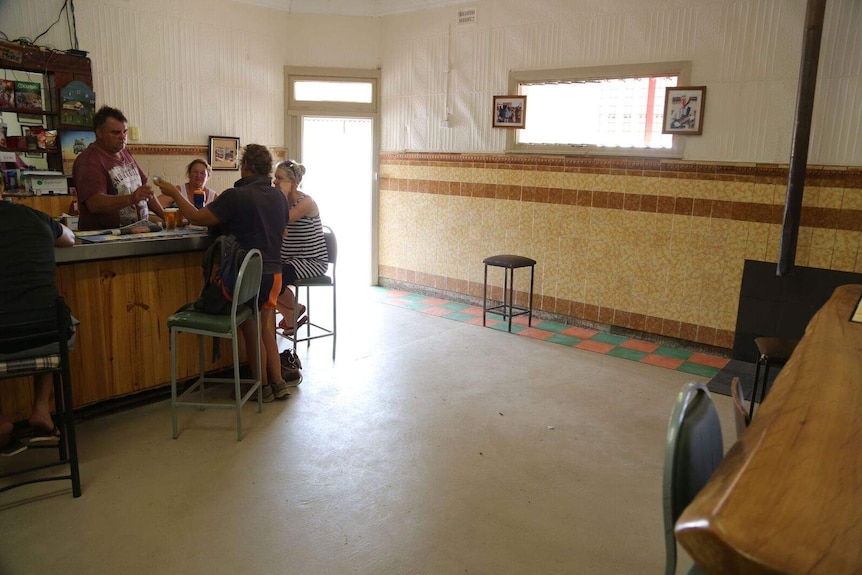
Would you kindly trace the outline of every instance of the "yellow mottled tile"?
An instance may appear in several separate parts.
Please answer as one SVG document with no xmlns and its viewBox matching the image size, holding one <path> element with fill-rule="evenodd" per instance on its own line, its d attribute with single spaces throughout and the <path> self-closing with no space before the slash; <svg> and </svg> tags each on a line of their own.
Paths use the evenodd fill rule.
<svg viewBox="0 0 862 575">
<path fill-rule="evenodd" d="M 655 177 L 646 177 L 646 176 L 642 178 L 642 189 L 641 193 L 648 195 L 657 196 L 662 194 L 661 178 Z"/>
<path fill-rule="evenodd" d="M 849 210 L 862 210 L 862 189 L 846 188 L 843 197 L 842 209 Z"/>
<path fill-rule="evenodd" d="M 727 189 L 729 197 L 728 199 L 733 202 L 750 202 L 754 201 L 754 184 L 750 182 L 727 182 Z"/>
<path fill-rule="evenodd" d="M 625 180 L 625 193 L 641 194 L 645 194 L 647 189 L 647 178 L 642 176 L 628 176 Z"/>
<path fill-rule="evenodd" d="M 707 198 L 724 201 L 731 201 L 733 194 L 732 182 L 718 181 L 708 181 L 706 186 Z"/>
<path fill-rule="evenodd" d="M 751 202 L 765 204 L 772 204 L 773 196 L 773 191 L 772 186 L 765 184 L 754 184 L 751 191 Z"/>
<path fill-rule="evenodd" d="M 614 191 L 612 187 L 613 185 L 613 180 L 611 176 L 604 174 L 594 174 L 594 189 L 597 191 Z"/>
<path fill-rule="evenodd" d="M 827 269 L 831 269 L 835 240 L 836 230 L 820 229 L 815 229 L 813 232 L 810 250 L 809 261 L 809 266 Z"/>
<path fill-rule="evenodd" d="M 785 205 L 786 203 L 787 188 L 786 184 L 776 184 L 771 186 L 773 190 L 773 199 L 772 203 L 776 205 Z"/>
<path fill-rule="evenodd" d="M 554 189 L 567 189 L 568 187 L 566 176 L 567 174 L 560 172 L 549 172 L 546 174 L 547 180 L 547 187 Z"/>
<path fill-rule="evenodd" d="M 662 195 L 673 197 L 688 196 L 688 183 L 684 180 L 673 178 L 662 178 Z"/>
<path fill-rule="evenodd" d="M 809 186 L 804 189 L 803 199 L 802 203 L 803 207 L 818 207 L 822 193 L 822 189 L 813 186 Z M 773 203 L 786 203 L 786 194 L 781 198 L 781 202 L 777 201 Z"/>
<path fill-rule="evenodd" d="M 588 190 L 591 180 L 590 178 L 591 174 L 569 173 L 562 174 L 565 189 L 582 190 Z"/>
<path fill-rule="evenodd" d="M 826 187 L 824 188 L 820 188 L 820 196 L 817 205 L 822 208 L 833 208 L 838 209 L 842 208 L 844 191 L 843 188 Z"/>
<path fill-rule="evenodd" d="M 838 230 L 835 235 L 835 239 L 831 269 L 842 271 L 853 271 L 855 268 L 857 254 L 859 250 L 862 233 L 853 231 L 848 231 Z"/>
<path fill-rule="evenodd" d="M 687 196 L 698 199 L 710 198 L 707 182 L 703 180 L 696 179 L 694 180 L 686 180 L 688 187 Z"/>
</svg>

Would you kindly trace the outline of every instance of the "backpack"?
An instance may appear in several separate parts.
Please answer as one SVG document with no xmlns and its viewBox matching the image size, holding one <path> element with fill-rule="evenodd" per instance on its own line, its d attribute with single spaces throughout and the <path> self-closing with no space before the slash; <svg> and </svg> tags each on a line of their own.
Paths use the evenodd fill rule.
<svg viewBox="0 0 862 575">
<path fill-rule="evenodd" d="M 202 267 L 204 282 L 204 286 L 197 301 L 192 306 L 192 310 L 204 313 L 225 315 L 231 312 L 233 294 L 237 281 L 240 268 L 247 252 L 239 243 L 234 235 L 221 235 L 208 247 L 203 256 Z"/>
</svg>

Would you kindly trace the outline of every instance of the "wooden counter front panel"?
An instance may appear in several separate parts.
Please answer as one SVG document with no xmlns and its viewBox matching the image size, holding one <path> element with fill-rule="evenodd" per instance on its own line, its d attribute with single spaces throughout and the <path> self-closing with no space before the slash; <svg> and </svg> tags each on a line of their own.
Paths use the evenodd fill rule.
<svg viewBox="0 0 862 575">
<path fill-rule="evenodd" d="M 200 252 L 59 265 L 57 269 L 57 286 L 80 323 L 75 348 L 71 353 L 73 393 L 75 406 L 80 406 L 130 394 L 170 382 L 170 334 L 165 320 L 181 306 L 197 298 L 202 284 Z M 6 381 L 0 388 L 0 408 L 6 417 L 15 422 L 29 417 L 32 398 L 32 386 L 30 378 Z M 186 334 L 178 338 L 178 378 L 183 379 L 193 376 L 198 370 L 197 338 Z M 221 340 L 222 359 L 214 365 L 210 362 L 212 345 L 209 339 L 206 344 L 207 369 L 226 367 L 232 364 L 229 341 Z"/>
<path fill-rule="evenodd" d="M 51 196 L 47 195 L 39 196 L 20 196 L 10 195 L 3 198 L 11 198 L 13 203 L 24 205 L 41 211 L 52 217 L 59 217 L 64 213 L 68 213 L 75 196 L 71 195 L 57 195 Z"/>
</svg>

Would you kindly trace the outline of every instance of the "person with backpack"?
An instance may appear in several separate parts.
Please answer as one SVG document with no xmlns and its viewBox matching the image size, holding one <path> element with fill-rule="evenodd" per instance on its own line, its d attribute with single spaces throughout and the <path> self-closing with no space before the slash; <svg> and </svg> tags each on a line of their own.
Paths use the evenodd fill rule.
<svg viewBox="0 0 862 575">
<path fill-rule="evenodd" d="M 282 378 L 280 361 L 275 333 L 275 307 L 282 283 L 280 252 L 281 241 L 288 221 L 288 203 L 280 189 L 273 187 L 270 177 L 273 163 L 271 153 L 264 145 L 250 144 L 244 147 L 240 167 L 241 177 L 232 188 L 225 190 L 211 203 L 198 210 L 178 187 L 160 178 L 157 183 L 162 192 L 174 200 L 182 216 L 192 224 L 202 226 L 221 226 L 223 233 L 233 235 L 244 250 L 260 249 L 263 262 L 263 273 L 259 295 L 259 304 L 261 312 L 260 334 L 261 344 L 261 360 L 264 370 L 260 375 L 263 385 L 264 402 L 287 398 L 290 394 L 287 385 Z M 247 349 L 253 349 L 253 323 L 247 322 L 241 326 Z"/>
</svg>

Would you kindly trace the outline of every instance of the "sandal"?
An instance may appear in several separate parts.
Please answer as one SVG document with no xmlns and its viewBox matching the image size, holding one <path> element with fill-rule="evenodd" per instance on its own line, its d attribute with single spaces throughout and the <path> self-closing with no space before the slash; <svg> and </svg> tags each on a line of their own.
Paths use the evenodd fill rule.
<svg viewBox="0 0 862 575">
<path fill-rule="evenodd" d="M 283 319 L 279 324 L 279 328 L 281 328 L 285 335 L 294 335 L 295 331 L 303 325 L 308 322 L 308 317 L 304 315 L 297 320 L 296 326 L 295 330 L 293 327 L 287 325 Z"/>
<path fill-rule="evenodd" d="M 47 430 L 36 428 L 33 429 L 33 436 L 29 440 L 30 443 L 34 443 L 57 440 L 61 437 L 60 431 L 55 424 L 51 430 Z"/>
<path fill-rule="evenodd" d="M 27 450 L 28 446 L 20 441 L 17 437 L 12 436 L 9 440 L 0 450 L 0 456 L 8 457 L 16 455 L 26 450 Z"/>
</svg>

